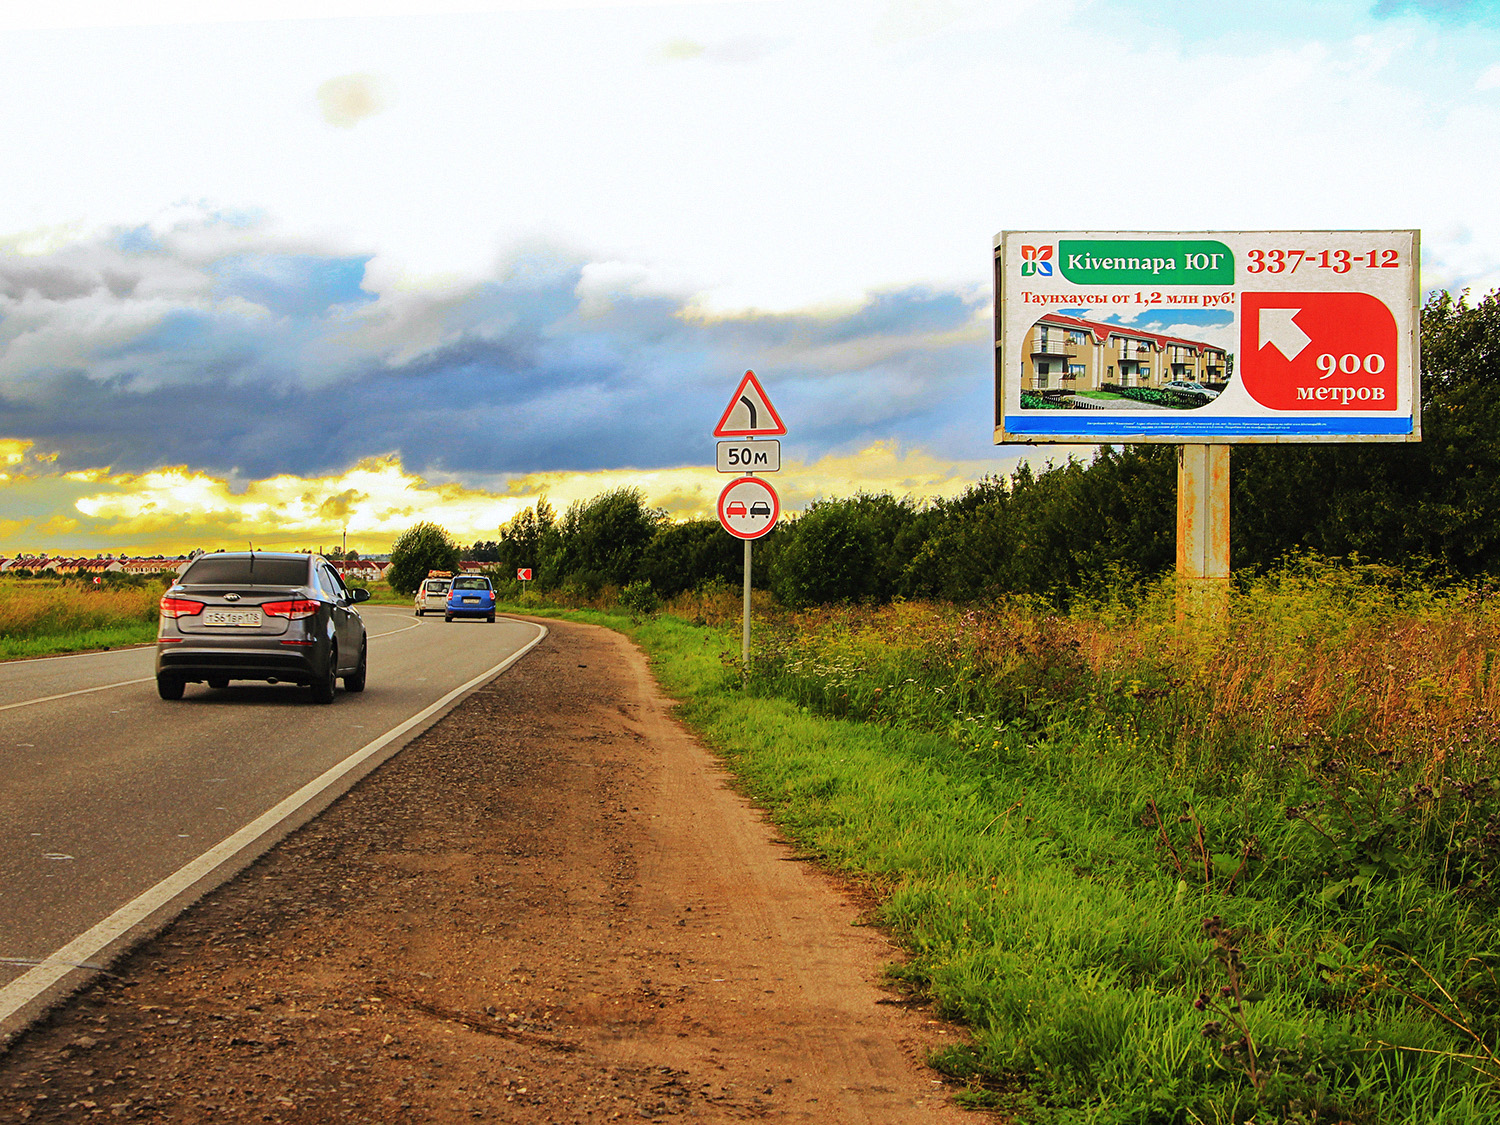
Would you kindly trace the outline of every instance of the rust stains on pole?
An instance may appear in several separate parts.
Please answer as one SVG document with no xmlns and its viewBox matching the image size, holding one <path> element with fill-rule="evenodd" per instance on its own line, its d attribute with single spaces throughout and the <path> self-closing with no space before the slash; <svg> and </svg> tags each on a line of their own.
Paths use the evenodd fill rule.
<svg viewBox="0 0 1500 1125">
<path fill-rule="evenodd" d="M 1176 571 L 1178 582 L 1177 611 L 1179 620 L 1221 620 L 1228 610 L 1230 526 L 1229 513 L 1229 477 L 1230 445 L 1186 444 L 1179 446 L 1178 465 L 1177 545 Z"/>
</svg>

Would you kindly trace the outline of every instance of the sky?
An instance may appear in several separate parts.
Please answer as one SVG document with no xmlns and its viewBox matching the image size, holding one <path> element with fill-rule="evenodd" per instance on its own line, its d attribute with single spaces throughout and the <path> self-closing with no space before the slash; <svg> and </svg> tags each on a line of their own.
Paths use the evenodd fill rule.
<svg viewBox="0 0 1500 1125">
<path fill-rule="evenodd" d="M 1010 472 L 1027 449 L 993 445 L 992 242 L 998 230 L 1422 229 L 1422 287 L 1484 295 L 1500 285 L 1500 0 L 846 0 L 691 2 L 444 0 L 56 0 L 0 10 L 0 141 L 0 553 L 124 553 L 344 545 L 376 553 L 418 519 L 438 521 L 463 545 L 486 538 L 543 495 L 556 507 L 626 486 L 677 518 L 711 516 L 719 488 L 712 432 L 745 370 L 754 369 L 788 428 L 775 485 L 786 510 L 862 490 L 923 498 L 957 494 L 984 475 Z M 1051 446 L 1028 455 L 1061 460 L 1074 450 Z"/>
</svg>

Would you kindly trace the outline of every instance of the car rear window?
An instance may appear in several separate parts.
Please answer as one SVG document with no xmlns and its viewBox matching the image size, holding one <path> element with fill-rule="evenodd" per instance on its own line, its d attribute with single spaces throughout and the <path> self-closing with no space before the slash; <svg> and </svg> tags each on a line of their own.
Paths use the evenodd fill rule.
<svg viewBox="0 0 1500 1125">
<path fill-rule="evenodd" d="M 228 557 L 204 556 L 197 560 L 185 573 L 181 581 L 185 584 L 213 585 L 222 584 L 233 585 L 302 586 L 308 582 L 308 562 L 306 558 L 298 559 L 255 557 Z"/>
<path fill-rule="evenodd" d="M 487 579 L 481 578 L 460 578 L 454 580 L 453 588 L 458 589 L 481 590 L 485 590 L 489 589 L 489 583 Z"/>
<path fill-rule="evenodd" d="M 426 590 L 431 593 L 442 593 L 448 589 L 448 580 L 428 580 L 425 585 Z"/>
</svg>

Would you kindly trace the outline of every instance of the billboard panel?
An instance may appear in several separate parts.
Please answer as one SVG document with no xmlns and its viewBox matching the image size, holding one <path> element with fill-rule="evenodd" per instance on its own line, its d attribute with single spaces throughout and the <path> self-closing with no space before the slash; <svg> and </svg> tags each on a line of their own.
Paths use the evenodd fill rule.
<svg viewBox="0 0 1500 1125">
<path fill-rule="evenodd" d="M 1419 231 L 1114 232 L 1005 231 L 995 237 L 996 442 L 1194 442 L 1420 441 L 1419 346 Z"/>
</svg>

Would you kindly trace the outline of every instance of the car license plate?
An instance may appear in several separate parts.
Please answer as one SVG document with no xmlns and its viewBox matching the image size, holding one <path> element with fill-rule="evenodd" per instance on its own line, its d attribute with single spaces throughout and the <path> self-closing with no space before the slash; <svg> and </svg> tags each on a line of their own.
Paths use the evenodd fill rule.
<svg viewBox="0 0 1500 1125">
<path fill-rule="evenodd" d="M 473 597 L 466 596 L 461 599 L 464 604 L 478 604 L 480 599 L 477 596 Z"/>
<path fill-rule="evenodd" d="M 203 617 L 203 623 L 207 626 L 228 626 L 258 628 L 262 621 L 260 610 L 242 610 L 238 611 L 222 610 L 205 610 Z"/>
</svg>

